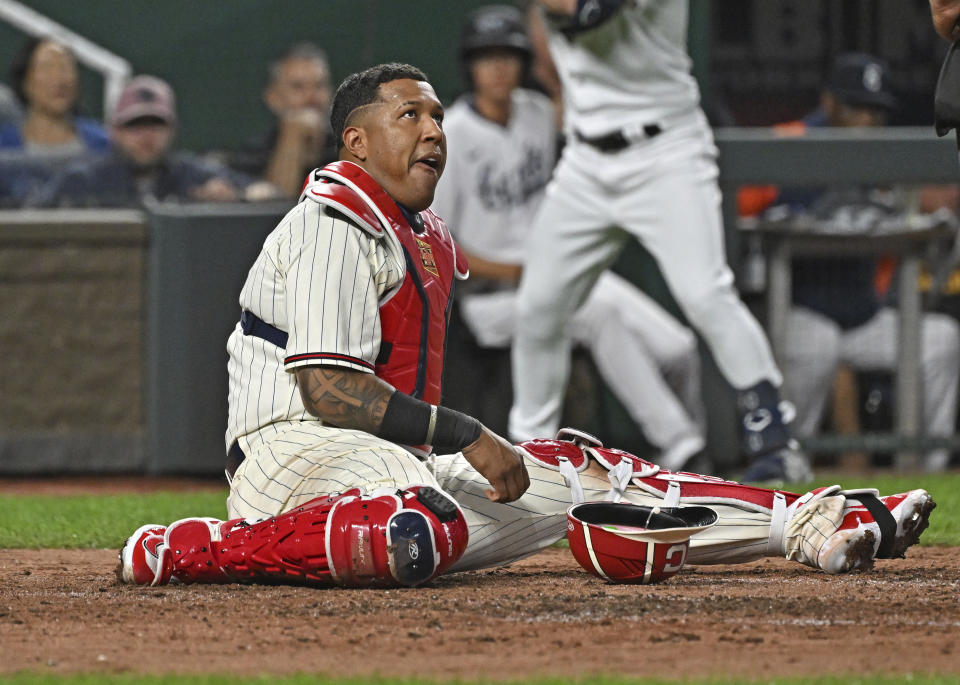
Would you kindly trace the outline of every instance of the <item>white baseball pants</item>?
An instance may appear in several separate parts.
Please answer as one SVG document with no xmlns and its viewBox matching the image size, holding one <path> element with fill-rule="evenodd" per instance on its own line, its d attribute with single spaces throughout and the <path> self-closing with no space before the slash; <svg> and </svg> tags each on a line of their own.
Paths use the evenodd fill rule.
<svg viewBox="0 0 960 685">
<path fill-rule="evenodd" d="M 649 297 L 624 279 L 606 270 L 601 274 L 583 305 L 574 313 L 567 327 L 571 341 L 588 349 L 602 377 L 653 445 L 664 450 L 685 439 L 703 440 L 705 432 L 705 413 L 701 398 L 700 360 L 695 336 Z M 516 290 L 467 297 L 460 303 L 463 317 L 480 344 L 486 347 L 508 347 L 519 328 L 527 324 L 516 317 Z M 513 436 L 517 441 L 554 436 L 557 432 L 565 387 L 544 403 L 541 433 Z"/>
<path fill-rule="evenodd" d="M 638 239 L 656 260 L 670 289 L 689 322 L 700 332 L 726 378 L 738 390 L 766 379 L 779 386 L 781 377 L 762 329 L 738 297 L 725 255 L 715 150 L 706 122 L 700 114 L 647 141 L 633 145 L 618 153 L 605 154 L 575 140 L 567 146 L 546 193 L 532 231 L 518 297 L 519 329 L 513 345 L 514 403 L 510 417 L 510 436 L 548 436 L 559 419 L 559 396 L 565 387 L 569 370 L 570 335 L 567 324 L 586 299 L 601 272 L 610 264 L 630 237 Z"/>
</svg>

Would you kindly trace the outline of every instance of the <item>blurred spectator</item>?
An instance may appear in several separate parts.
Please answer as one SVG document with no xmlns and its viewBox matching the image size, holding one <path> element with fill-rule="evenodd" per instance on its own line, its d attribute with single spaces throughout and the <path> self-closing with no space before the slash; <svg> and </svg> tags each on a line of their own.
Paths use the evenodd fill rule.
<svg viewBox="0 0 960 685">
<path fill-rule="evenodd" d="M 804 438 L 816 434 L 839 366 L 844 365 L 855 371 L 891 371 L 896 367 L 898 310 L 885 305 L 875 288 L 878 260 L 871 257 L 795 258 L 792 276 L 794 306 L 789 316 L 782 358 L 785 397 L 797 405 L 796 434 Z M 796 216 L 801 213 L 846 232 L 868 231 L 880 222 L 888 222 L 906 214 L 906 203 L 896 190 L 866 187 L 835 189 L 816 188 L 783 190 L 769 187 L 742 191 L 739 199 L 742 213 L 758 212 L 764 205 L 776 203 L 769 215 Z M 867 54 L 853 53 L 837 56 L 821 96 L 821 107 L 802 120 L 784 126 L 798 134 L 808 127 L 867 127 L 884 125 L 897 102 L 885 63 Z M 960 333 L 956 322 L 946 314 L 926 313 L 922 321 L 923 420 L 928 436 L 950 436 L 954 430 L 960 369 Z M 950 454 L 944 449 L 927 453 L 924 465 L 930 471 L 946 467 Z M 846 430 L 857 430 L 855 414 L 847 411 Z M 850 396 L 838 392 L 835 397 Z"/>
<path fill-rule="evenodd" d="M 333 138 L 329 123 L 329 109 L 332 97 L 329 66 L 326 55 L 321 49 L 310 43 L 297 43 L 270 65 L 268 83 L 263 93 L 264 102 L 277 120 L 267 136 L 238 151 L 227 154 L 226 158 L 231 167 L 270 182 L 288 197 L 295 197 L 300 193 L 305 177 L 311 170 L 337 159 L 338 146 Z"/>
<path fill-rule="evenodd" d="M 120 94 L 110 118 L 111 154 L 102 157 L 77 161 L 51 182 L 34 204 L 43 206 L 137 207 L 146 200 L 211 202 L 262 199 L 263 185 L 217 162 L 202 159 L 188 153 L 171 153 L 176 127 L 175 94 L 166 82 L 151 76 L 138 76 L 131 80 Z"/>
<path fill-rule="evenodd" d="M 103 153 L 109 146 L 108 136 L 102 126 L 93 120 L 76 116 L 78 93 L 78 73 L 75 59 L 66 47 L 50 39 L 29 39 L 15 57 L 10 69 L 10 78 L 16 97 L 13 109 L 5 108 L 0 120 L 0 207 L 18 207 L 28 203 L 65 161 L 86 153 Z"/>
<path fill-rule="evenodd" d="M 0 127 L 7 125 L 18 125 L 22 119 L 22 109 L 12 90 L 4 84 L 0 83 Z"/>
<path fill-rule="evenodd" d="M 527 237 L 555 162 L 557 136 L 554 107 L 546 95 L 519 87 L 531 60 L 531 46 L 522 13 L 506 4 L 478 8 L 465 23 L 460 55 L 471 91 L 451 105 L 443 122 L 448 141 L 448 158 L 432 207 L 443 218 L 466 253 L 471 273 L 458 298 L 462 318 L 481 347 L 508 349 L 522 322 L 517 320 L 517 288 L 523 267 Z M 632 284 L 609 271 L 603 272 L 570 322 L 571 340 L 588 349 L 601 376 L 658 451 L 657 462 L 670 467 L 682 466 L 705 448 L 702 405 L 700 401 L 700 369 L 696 337 Z M 549 400 L 560 402 L 564 391 L 562 385 Z M 486 387 L 490 379 L 480 379 L 481 386 Z"/>
<path fill-rule="evenodd" d="M 106 132 L 98 122 L 76 115 L 79 86 L 78 70 L 75 58 L 66 46 L 49 39 L 30 39 L 15 57 L 10 69 L 11 81 L 17 96 L 24 108 L 24 117 L 20 124 L 6 124 L 0 128 L 0 149 L 18 149 L 29 155 L 55 154 L 64 155 L 106 150 L 109 144 Z"/>
</svg>

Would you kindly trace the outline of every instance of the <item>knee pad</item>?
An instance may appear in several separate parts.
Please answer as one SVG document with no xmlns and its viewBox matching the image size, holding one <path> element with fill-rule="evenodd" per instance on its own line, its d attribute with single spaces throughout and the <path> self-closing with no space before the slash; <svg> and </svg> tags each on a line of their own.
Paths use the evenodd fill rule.
<svg viewBox="0 0 960 685">
<path fill-rule="evenodd" d="M 198 518 L 179 521 L 167 528 L 164 544 L 171 577 L 184 582 L 277 582 L 324 586 L 414 586 L 430 580 L 450 567 L 465 552 L 468 536 L 467 524 L 459 507 L 449 495 L 429 486 L 412 486 L 405 489 L 364 495 L 358 490 L 313 500 L 282 515 L 251 524 L 244 520 L 212 523 Z"/>
<path fill-rule="evenodd" d="M 434 578 L 452 565 L 465 551 L 468 537 L 467 526 L 460 508 L 450 496 L 432 487 L 416 486 L 391 494 L 342 502 L 331 510 L 327 523 L 326 544 L 331 575 L 336 584 L 354 586 L 377 584 L 415 586 Z"/>
</svg>

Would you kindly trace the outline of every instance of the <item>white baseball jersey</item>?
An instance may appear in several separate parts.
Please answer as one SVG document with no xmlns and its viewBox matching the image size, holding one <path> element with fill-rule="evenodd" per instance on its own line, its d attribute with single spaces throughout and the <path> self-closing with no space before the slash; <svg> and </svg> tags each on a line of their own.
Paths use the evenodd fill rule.
<svg viewBox="0 0 960 685">
<path fill-rule="evenodd" d="M 245 453 L 281 430 L 287 422 L 320 421 L 305 411 L 293 372 L 299 366 L 314 364 L 341 366 L 372 373 L 381 342 L 379 311 L 381 300 L 401 284 L 405 273 L 403 252 L 394 240 L 378 239 L 337 216 L 327 213 L 317 202 L 306 200 L 294 207 L 271 233 L 249 273 L 240 296 L 240 307 L 290 335 L 285 350 L 257 336 L 245 335 L 238 324 L 227 341 L 229 382 L 227 448 L 236 440 Z"/>
<path fill-rule="evenodd" d="M 699 89 L 690 72 L 691 62 L 686 50 L 688 8 L 686 2 L 675 0 L 637 0 L 629 4 L 612 19 L 572 41 L 554 30 L 549 33 L 549 45 L 563 86 L 565 126 L 591 137 L 603 135 L 635 124 L 661 124 L 691 111 L 699 102 Z"/>
<path fill-rule="evenodd" d="M 557 143 L 553 103 L 546 96 L 534 91 L 516 88 L 511 97 L 511 116 L 506 126 L 490 121 L 475 111 L 470 96 L 462 97 L 447 110 L 443 125 L 448 141 L 448 157 L 446 167 L 437 189 L 432 209 L 443 218 L 461 246 L 469 252 L 492 261 L 519 264 L 524 259 L 526 238 L 555 163 Z"/>
</svg>

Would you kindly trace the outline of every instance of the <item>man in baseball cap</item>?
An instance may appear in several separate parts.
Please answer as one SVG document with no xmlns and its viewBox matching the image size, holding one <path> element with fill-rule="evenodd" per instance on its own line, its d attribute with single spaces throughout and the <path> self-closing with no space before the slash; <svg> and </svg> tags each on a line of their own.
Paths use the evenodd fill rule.
<svg viewBox="0 0 960 685">
<path fill-rule="evenodd" d="M 886 63 L 874 56 L 863 53 L 845 53 L 836 57 L 828 75 L 821 98 L 821 104 L 831 126 L 879 126 L 885 124 L 888 114 L 897 107 L 897 100 Z"/>
<path fill-rule="evenodd" d="M 141 75 L 132 79 L 123 90 L 114 107 L 110 123 L 115 126 L 126 126 L 139 119 L 152 120 L 172 127 L 176 122 L 175 96 L 170 86 L 164 81 L 153 76 Z"/>
</svg>

